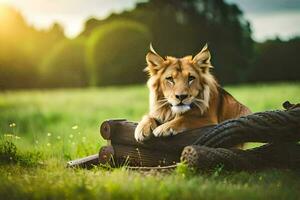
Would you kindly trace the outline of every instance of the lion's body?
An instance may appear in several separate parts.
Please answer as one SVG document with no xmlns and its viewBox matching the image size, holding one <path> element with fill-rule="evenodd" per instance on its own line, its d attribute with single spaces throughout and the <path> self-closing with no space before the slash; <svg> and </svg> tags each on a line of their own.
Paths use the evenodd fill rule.
<svg viewBox="0 0 300 200">
<path fill-rule="evenodd" d="M 150 75 L 148 82 L 148 86 L 150 91 L 150 109 L 149 114 L 145 115 L 136 129 L 135 136 L 138 141 L 142 141 L 147 138 L 153 133 L 154 136 L 166 136 L 176 134 L 188 129 L 198 128 L 209 125 L 217 124 L 228 119 L 236 118 L 251 113 L 249 109 L 240 103 L 224 90 L 220 87 L 215 79 L 208 70 L 212 67 L 210 61 L 210 54 L 206 46 L 195 57 L 189 56 L 182 58 L 166 57 L 166 59 L 161 58 L 154 50 L 148 54 L 146 58 L 148 65 L 146 69 Z"/>
</svg>

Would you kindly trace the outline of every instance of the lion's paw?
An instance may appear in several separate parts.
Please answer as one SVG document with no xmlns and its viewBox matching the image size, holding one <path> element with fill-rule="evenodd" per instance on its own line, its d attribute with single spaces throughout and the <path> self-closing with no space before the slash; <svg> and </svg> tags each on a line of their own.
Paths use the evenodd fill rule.
<svg viewBox="0 0 300 200">
<path fill-rule="evenodd" d="M 154 136 L 159 137 L 165 137 L 173 135 L 175 135 L 179 132 L 178 131 L 167 124 L 163 124 L 159 126 L 153 130 L 153 132 Z"/>
<path fill-rule="evenodd" d="M 138 125 L 135 130 L 134 136 L 135 136 L 136 141 L 141 142 L 147 139 L 151 136 L 152 132 L 157 126 L 157 125 L 154 119 L 148 117 L 144 117 L 140 123 Z"/>
</svg>

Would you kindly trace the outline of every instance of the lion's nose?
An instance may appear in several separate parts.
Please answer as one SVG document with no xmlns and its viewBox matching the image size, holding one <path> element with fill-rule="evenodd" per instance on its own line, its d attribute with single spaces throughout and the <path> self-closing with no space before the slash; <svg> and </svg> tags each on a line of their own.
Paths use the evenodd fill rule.
<svg viewBox="0 0 300 200">
<path fill-rule="evenodd" d="M 184 94 L 182 95 L 175 95 L 175 96 L 178 100 L 182 101 L 188 97 L 188 95 Z"/>
</svg>

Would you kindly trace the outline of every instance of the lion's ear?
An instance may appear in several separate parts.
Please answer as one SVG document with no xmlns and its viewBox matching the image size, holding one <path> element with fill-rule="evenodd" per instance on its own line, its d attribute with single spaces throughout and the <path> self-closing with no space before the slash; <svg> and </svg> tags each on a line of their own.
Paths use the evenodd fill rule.
<svg viewBox="0 0 300 200">
<path fill-rule="evenodd" d="M 146 60 L 148 65 L 145 70 L 146 71 L 148 71 L 151 76 L 155 74 L 156 74 L 156 72 L 164 66 L 164 60 L 158 53 L 157 54 L 150 43 L 150 50 L 148 54 L 146 56 Z"/>
<path fill-rule="evenodd" d="M 209 71 L 209 68 L 212 68 L 211 61 L 210 63 L 211 56 L 210 52 L 208 48 L 208 46 L 206 43 L 205 45 L 202 49 L 193 59 L 194 64 L 195 64 L 199 67 L 201 68 L 202 72 L 206 73 L 207 72 Z"/>
</svg>

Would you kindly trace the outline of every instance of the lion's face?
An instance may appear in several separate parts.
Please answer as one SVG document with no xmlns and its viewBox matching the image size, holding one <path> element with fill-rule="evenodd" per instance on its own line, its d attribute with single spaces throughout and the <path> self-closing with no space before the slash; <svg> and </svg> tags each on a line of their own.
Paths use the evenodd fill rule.
<svg viewBox="0 0 300 200">
<path fill-rule="evenodd" d="M 210 92 L 210 85 L 214 83 L 214 79 L 209 72 L 209 68 L 211 67 L 210 60 L 210 54 L 206 45 L 200 53 L 193 58 L 189 56 L 182 58 L 167 57 L 164 59 L 160 56 L 152 49 L 150 53 L 148 53 L 146 59 L 148 64 L 147 71 L 149 72 L 150 76 L 148 83 L 150 90 L 150 99 L 151 103 L 150 108 L 154 109 L 169 108 L 173 114 L 182 114 L 194 107 L 199 109 L 203 113 L 208 108 Z"/>
<path fill-rule="evenodd" d="M 164 98 L 170 105 L 173 112 L 178 113 L 183 113 L 190 109 L 192 104 L 198 103 L 196 102 L 201 100 L 197 98 L 199 94 L 203 89 L 200 79 L 201 79 L 201 74 L 195 68 L 190 57 L 179 59 L 169 58 L 170 63 L 163 72 L 160 77 L 160 87 L 163 94 Z"/>
</svg>

